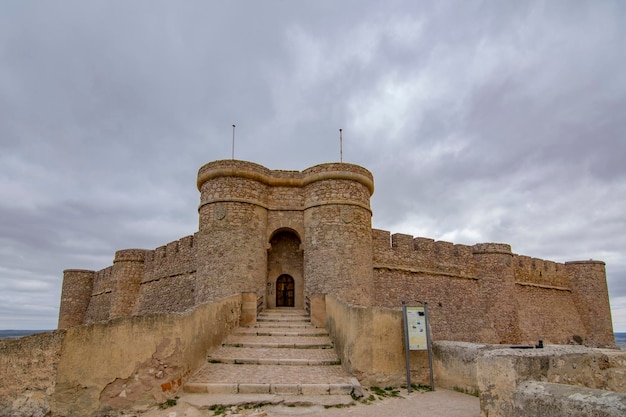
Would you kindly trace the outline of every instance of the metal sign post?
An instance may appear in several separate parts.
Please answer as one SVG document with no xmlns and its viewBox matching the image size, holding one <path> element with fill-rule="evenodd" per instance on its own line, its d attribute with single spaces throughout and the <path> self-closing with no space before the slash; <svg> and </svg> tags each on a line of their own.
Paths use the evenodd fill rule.
<svg viewBox="0 0 626 417">
<path fill-rule="evenodd" d="M 428 304 L 425 300 L 424 305 L 425 319 L 426 333 L 427 345 L 429 362 L 430 378 L 430 385 L 431 391 L 435 391 L 434 382 L 433 363 L 432 344 L 430 324 L 429 313 L 428 308 Z"/>
<path fill-rule="evenodd" d="M 411 391 L 410 369 L 409 350 L 409 338 L 407 316 L 407 307 L 405 302 L 403 299 L 402 304 L 403 317 L 404 329 L 405 355 L 406 364 L 407 384 L 408 393 L 412 392 Z"/>
<path fill-rule="evenodd" d="M 434 391 L 433 366 L 432 355 L 432 349 L 430 333 L 430 326 L 428 314 L 428 305 L 425 301 L 423 307 L 415 307 L 407 306 L 403 300 L 402 303 L 404 328 L 405 352 L 407 375 L 407 389 L 409 393 L 412 391 L 410 377 L 410 371 L 409 350 L 428 350 L 430 374 L 430 389 Z"/>
</svg>

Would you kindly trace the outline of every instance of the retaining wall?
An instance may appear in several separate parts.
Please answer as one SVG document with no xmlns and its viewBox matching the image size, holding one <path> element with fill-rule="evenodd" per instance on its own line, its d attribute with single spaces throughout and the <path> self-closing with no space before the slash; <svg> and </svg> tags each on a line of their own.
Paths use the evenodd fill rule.
<svg viewBox="0 0 626 417">
<path fill-rule="evenodd" d="M 235 295 L 213 303 L 202 305 L 186 313 L 149 315 L 120 318 L 17 339 L 0 340 L 0 415 L 23 416 L 45 415 L 49 412 L 66 417 L 83 417 L 97 414 L 103 415 L 112 410 L 141 411 L 173 397 L 189 375 L 206 363 L 206 354 L 209 349 L 219 346 L 224 338 L 239 324 L 241 309 L 241 295 Z"/>
<path fill-rule="evenodd" d="M 395 386 L 406 385 L 406 364 L 404 350 L 402 314 L 401 309 L 395 309 L 376 307 L 363 307 L 350 305 L 332 296 L 326 295 L 325 302 L 326 323 L 331 337 L 335 344 L 335 349 L 345 369 L 359 379 L 362 384 L 368 386 Z M 426 351 L 410 351 L 410 357 L 412 382 L 428 384 L 429 376 L 428 355 Z"/>
<path fill-rule="evenodd" d="M 63 329 L 51 332 L 41 333 L 17 339 L 8 339 L 0 340 L 0 415 L 17 417 L 45 416 L 50 410 L 50 395 L 54 392 L 57 369 L 61 356 L 61 346 L 66 333 Z"/>
<path fill-rule="evenodd" d="M 618 409 L 622 413 L 626 412 L 626 396 L 624 366 L 626 362 L 626 352 L 606 349 L 594 349 L 577 346 L 547 346 L 543 349 L 495 349 L 482 352 L 477 359 L 477 381 L 480 393 L 481 416 L 486 417 L 546 416 L 569 415 L 615 416 L 624 414 L 604 413 L 616 404 L 623 404 Z M 598 401 L 601 397 L 612 397 L 611 406 L 607 408 Z M 578 410 L 572 414 L 563 413 L 559 410 Z M 529 384 L 529 382 L 540 382 L 541 384 Z"/>
</svg>

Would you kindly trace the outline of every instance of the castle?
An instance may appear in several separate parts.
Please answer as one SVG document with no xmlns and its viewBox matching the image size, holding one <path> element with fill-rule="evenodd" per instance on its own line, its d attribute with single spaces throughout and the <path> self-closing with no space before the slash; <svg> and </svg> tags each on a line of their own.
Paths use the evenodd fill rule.
<svg viewBox="0 0 626 417">
<path fill-rule="evenodd" d="M 398 307 L 404 299 L 409 304 L 424 300 L 429 302 L 433 340 L 512 344 L 542 341 L 557 344 L 577 343 L 592 346 L 613 346 L 614 342 L 604 264 L 599 261 L 552 262 L 514 254 L 508 244 L 484 243 L 468 246 L 372 229 L 370 199 L 374 191 L 373 175 L 363 167 L 345 163 L 325 163 L 301 171 L 270 170 L 255 163 L 236 160 L 223 160 L 207 163 L 198 171 L 197 186 L 200 192 L 199 227 L 196 233 L 152 250 L 126 249 L 117 251 L 112 265 L 99 271 L 69 269 L 64 272 L 59 321 L 60 330 L 125 317 L 182 312 L 241 293 L 255 294 L 260 308 L 292 307 L 304 309 L 315 295 L 330 295 L 347 304 L 364 308 Z"/>
</svg>

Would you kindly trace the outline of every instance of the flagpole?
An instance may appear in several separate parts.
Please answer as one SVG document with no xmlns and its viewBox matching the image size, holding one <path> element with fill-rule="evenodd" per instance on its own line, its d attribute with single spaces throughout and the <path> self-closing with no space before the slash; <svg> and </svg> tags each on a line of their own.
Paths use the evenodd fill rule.
<svg viewBox="0 0 626 417">
<path fill-rule="evenodd" d="M 343 162 L 343 158 L 342 153 L 343 155 L 342 148 L 342 130 L 341 128 L 339 129 L 340 135 L 340 160 L 341 164 Z"/>
<path fill-rule="evenodd" d="M 235 139 L 235 129 L 236 125 L 234 123 L 232 126 L 233 131 L 232 132 L 232 157 L 233 161 L 235 159 L 234 157 Z"/>
</svg>

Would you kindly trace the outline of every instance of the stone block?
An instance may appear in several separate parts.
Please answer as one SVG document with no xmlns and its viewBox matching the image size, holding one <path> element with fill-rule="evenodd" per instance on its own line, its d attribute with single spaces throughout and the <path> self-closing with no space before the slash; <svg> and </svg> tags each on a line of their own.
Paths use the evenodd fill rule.
<svg viewBox="0 0 626 417">
<path fill-rule="evenodd" d="M 238 392 L 241 394 L 270 394 L 270 384 L 238 384 Z"/>
<path fill-rule="evenodd" d="M 330 388 L 328 384 L 302 384 L 301 389 L 302 395 L 328 395 L 330 392 Z"/>
<path fill-rule="evenodd" d="M 558 417 L 562 416 L 575 417 L 623 417 L 626 413 L 626 395 L 618 393 L 572 386 L 542 382 L 529 381 L 521 384 L 509 400 L 512 406 L 505 414 L 489 414 L 489 416 L 524 417 Z"/>
<path fill-rule="evenodd" d="M 207 393 L 207 385 L 202 383 L 188 383 L 184 385 L 184 391 L 188 393 Z"/>
<path fill-rule="evenodd" d="M 236 394 L 238 391 L 238 385 L 235 383 L 222 383 L 218 384 L 205 384 L 206 393 L 213 394 Z"/>
<path fill-rule="evenodd" d="M 350 384 L 329 384 L 329 394 L 332 395 L 347 395 L 351 394 L 353 390 L 353 386 Z"/>
<path fill-rule="evenodd" d="M 300 386 L 296 384 L 272 384 L 270 388 L 270 394 L 289 395 L 297 395 L 301 394 Z"/>
</svg>

